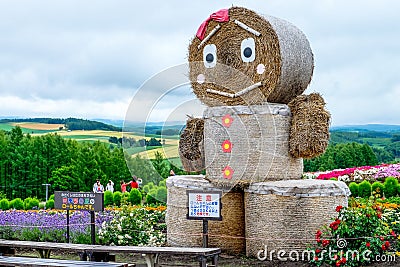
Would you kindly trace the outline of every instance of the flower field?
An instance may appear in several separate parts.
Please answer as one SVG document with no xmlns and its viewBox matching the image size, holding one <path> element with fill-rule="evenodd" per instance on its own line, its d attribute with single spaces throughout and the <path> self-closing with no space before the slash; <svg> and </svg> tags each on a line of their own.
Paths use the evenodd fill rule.
<svg viewBox="0 0 400 267">
<path fill-rule="evenodd" d="M 324 264 L 332 266 L 364 266 L 375 261 L 396 261 L 396 256 L 400 256 L 400 205 L 393 203 L 387 200 L 377 199 L 372 197 L 369 199 L 352 199 L 349 204 L 348 208 L 340 206 L 336 207 L 337 215 L 328 226 L 315 232 L 315 241 L 314 245 L 311 249 L 314 254 L 314 258 L 311 262 L 316 266 L 323 266 Z"/>
<path fill-rule="evenodd" d="M 96 238 L 99 243 L 106 244 L 131 245 L 144 245 L 161 246 L 165 241 L 165 236 L 163 232 L 165 228 L 164 220 L 165 216 L 165 207 L 161 206 L 156 208 L 149 207 L 125 206 L 123 208 L 115 209 L 106 209 L 105 211 L 96 213 Z M 18 210 L 8 210 L 4 211 L 0 211 L 0 238 L 6 239 L 39 241 L 60 242 L 67 242 L 66 230 L 67 224 L 67 215 L 65 211 L 55 210 L 30 210 L 26 211 Z M 70 213 L 70 238 L 72 243 L 90 244 L 90 213 L 86 211 L 76 211 Z"/>
<path fill-rule="evenodd" d="M 324 180 L 335 179 L 340 181 L 349 182 L 360 182 L 364 180 L 373 181 L 383 181 L 387 177 L 393 177 L 400 178 L 400 163 L 396 164 L 383 164 L 376 166 L 366 166 L 336 170 L 328 171 L 324 172 L 306 173 L 303 176 L 303 178 L 316 179 L 320 179 Z"/>
</svg>

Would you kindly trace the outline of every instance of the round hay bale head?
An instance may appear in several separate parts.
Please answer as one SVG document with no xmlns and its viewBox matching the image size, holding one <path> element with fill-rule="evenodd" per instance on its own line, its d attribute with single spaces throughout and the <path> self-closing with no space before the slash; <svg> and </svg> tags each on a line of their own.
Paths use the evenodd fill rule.
<svg viewBox="0 0 400 267">
<path fill-rule="evenodd" d="M 209 106 L 230 105 L 246 105 L 259 104 L 266 101 L 287 104 L 295 97 L 303 92 L 311 81 L 313 70 L 313 55 L 308 40 L 300 30 L 287 21 L 269 16 L 262 16 L 251 10 L 241 7 L 231 7 L 228 11 L 228 19 L 224 21 L 209 20 L 202 40 L 196 35 L 189 46 L 189 60 L 190 66 L 189 75 L 194 93 L 205 104 Z M 222 94 L 211 93 L 208 89 L 226 93 L 238 93 L 246 87 L 260 83 L 256 90 L 250 90 L 239 97 L 227 97 Z M 249 77 L 245 80 L 242 76 Z"/>
<path fill-rule="evenodd" d="M 296 251 L 301 255 L 302 251 L 306 249 L 308 244 L 313 243 L 315 236 L 315 232 L 323 226 L 329 223 L 338 213 L 334 210 L 338 205 L 347 206 L 347 197 L 351 194 L 348 188 L 344 182 L 316 180 L 293 180 L 289 181 L 280 181 L 252 184 L 245 192 L 245 203 L 246 247 L 246 256 L 256 256 L 259 251 L 267 248 L 268 252 L 284 250 L 288 253 L 291 251 Z"/>
<path fill-rule="evenodd" d="M 244 228 L 244 211 L 243 192 L 229 192 L 214 186 L 202 176 L 186 176 L 173 176 L 168 178 L 166 183 L 168 192 L 166 221 L 167 227 L 167 243 L 171 246 L 177 246 L 202 247 L 202 220 L 187 220 L 187 204 L 188 200 L 186 192 L 188 189 L 193 190 L 223 191 L 221 203 L 222 203 L 222 221 L 209 221 L 209 247 L 220 247 L 224 252 L 235 254 L 240 253 L 244 253 L 245 249 Z"/>
<path fill-rule="evenodd" d="M 256 182 L 296 179 L 300 179 L 303 171 L 302 158 L 292 158 L 289 153 L 289 133 L 291 116 L 288 106 L 284 104 L 278 104 L 264 103 L 264 105 L 242 106 L 224 106 L 207 108 L 204 113 L 205 122 L 204 127 L 204 147 L 207 179 L 218 186 L 246 185 Z"/>
</svg>

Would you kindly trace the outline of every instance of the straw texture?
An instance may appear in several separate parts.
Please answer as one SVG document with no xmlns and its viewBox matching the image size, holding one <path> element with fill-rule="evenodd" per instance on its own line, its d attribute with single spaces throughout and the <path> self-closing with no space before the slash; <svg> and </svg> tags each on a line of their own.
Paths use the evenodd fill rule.
<svg viewBox="0 0 400 267">
<path fill-rule="evenodd" d="M 292 119 L 290 133 L 290 152 L 293 157 L 312 158 L 324 153 L 329 143 L 329 136 L 330 113 L 324 109 L 325 103 L 321 95 L 317 93 L 315 93 L 308 95 L 302 95 L 297 97 L 289 103 L 292 114 Z"/>
<path fill-rule="evenodd" d="M 246 105 L 259 104 L 264 102 L 287 103 L 305 90 L 311 79 L 313 71 L 313 55 L 309 44 L 303 33 L 291 24 L 281 19 L 270 17 L 264 17 L 248 9 L 240 7 L 231 7 L 229 11 L 230 20 L 226 22 L 220 22 L 210 21 L 206 32 L 207 36 L 218 24 L 222 27 L 198 50 L 198 46 L 201 42 L 196 36 L 189 46 L 190 78 L 193 90 L 197 97 L 205 104 L 209 106 L 230 105 Z M 243 62 L 241 56 L 241 42 L 247 38 L 253 38 L 255 42 L 255 60 L 251 62 Z M 214 44 L 217 49 L 216 53 L 217 65 L 212 68 L 207 68 L 202 64 L 203 60 L 203 47 L 208 44 Z M 207 92 L 206 89 L 210 89 L 230 93 L 234 93 L 261 81 L 262 86 L 245 94 L 241 97 L 231 98 Z M 236 19 L 262 34 L 258 37 L 235 24 Z M 257 67 L 260 63 L 265 66 L 265 70 L 262 74 L 257 73 Z M 198 82 L 197 78 L 199 74 L 204 75 L 206 81 Z"/>
<path fill-rule="evenodd" d="M 296 181 L 292 180 L 285 183 L 277 182 L 263 183 L 252 185 L 252 187 L 245 191 L 245 204 L 246 246 L 246 256 L 256 256 L 259 250 L 264 250 L 266 245 L 269 251 L 276 251 L 283 250 L 288 251 L 296 250 L 300 253 L 307 248 L 307 244 L 313 243 L 315 236 L 315 232 L 323 226 L 331 222 L 331 219 L 337 215 L 335 209 L 337 205 L 347 206 L 347 192 L 341 184 L 335 186 L 331 184 L 335 181 L 320 181 L 328 183 L 322 183 L 310 184 L 310 181 L 304 180 L 300 180 Z M 295 190 L 300 195 L 287 196 L 275 194 L 280 191 L 290 191 Z M 320 190 L 321 196 L 307 196 L 307 192 L 311 192 L 315 193 Z M 326 193 L 333 189 L 337 194 L 330 195 Z M 275 190 L 263 190 L 259 188 L 275 188 Z M 303 186 L 302 183 L 308 183 Z"/>
<path fill-rule="evenodd" d="M 204 128 L 205 148 L 204 146 L 207 179 L 217 186 L 233 186 L 237 184 L 245 186 L 251 183 L 258 182 L 279 180 L 300 179 L 302 174 L 303 168 L 302 159 L 291 157 L 288 151 L 289 146 L 290 111 L 287 105 L 265 103 L 264 105 L 244 106 L 232 106 L 210 107 L 205 110 L 204 114 L 205 122 Z M 232 151 L 224 151 L 223 144 L 229 141 L 231 143 Z M 224 170 L 228 165 L 231 169 L 231 177 L 226 177 Z M 230 118 L 231 124 L 224 124 L 225 118 Z"/>
<path fill-rule="evenodd" d="M 191 189 L 216 191 L 215 190 L 221 191 L 221 189 L 214 186 L 204 179 L 204 176 L 175 176 L 167 178 L 167 185 L 168 193 L 166 221 L 167 225 L 167 243 L 171 246 L 185 246 L 202 247 L 202 221 L 186 219 L 187 209 L 187 197 L 186 190 Z M 244 228 L 244 211 L 243 192 L 230 192 L 224 191 L 221 202 L 222 204 L 222 213 L 223 221 L 209 221 L 209 247 L 220 247 L 224 252 L 235 254 L 240 253 L 244 253 L 245 249 Z"/>
<path fill-rule="evenodd" d="M 189 117 L 187 121 L 186 126 L 182 133 L 180 137 L 179 146 L 179 153 L 183 167 L 186 171 L 191 172 L 201 171 L 205 168 L 204 157 L 203 135 L 204 127 L 204 120 L 199 118 L 193 118 Z"/>
</svg>

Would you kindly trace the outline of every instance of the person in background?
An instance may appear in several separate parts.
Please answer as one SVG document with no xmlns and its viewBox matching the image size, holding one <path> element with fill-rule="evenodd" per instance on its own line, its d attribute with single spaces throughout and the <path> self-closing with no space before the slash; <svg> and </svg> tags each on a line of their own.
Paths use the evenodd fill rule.
<svg viewBox="0 0 400 267">
<path fill-rule="evenodd" d="M 175 174 L 173 170 L 171 168 L 170 172 L 170 176 L 175 176 Z"/>
<path fill-rule="evenodd" d="M 96 182 L 93 186 L 93 192 L 96 193 L 102 193 L 104 192 L 104 188 L 102 184 L 101 185 L 99 178 L 97 181 L 96 179 Z"/>
<path fill-rule="evenodd" d="M 106 186 L 106 190 L 109 191 L 111 191 L 113 194 L 114 190 L 114 184 L 111 179 L 110 181 L 109 179 L 109 181 Z"/>
<path fill-rule="evenodd" d="M 130 185 L 131 189 L 135 188 L 139 188 L 138 179 L 135 175 L 133 177 L 132 175 L 132 180 L 127 184 Z"/>
<path fill-rule="evenodd" d="M 123 179 L 120 183 L 121 188 L 121 192 L 124 193 L 127 191 L 126 188 L 127 185 L 129 185 L 125 183 Z"/>
</svg>

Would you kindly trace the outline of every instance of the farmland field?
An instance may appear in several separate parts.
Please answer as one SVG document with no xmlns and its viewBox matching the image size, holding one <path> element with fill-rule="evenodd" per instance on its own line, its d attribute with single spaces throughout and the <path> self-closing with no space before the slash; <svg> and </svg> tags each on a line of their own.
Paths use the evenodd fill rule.
<svg viewBox="0 0 400 267">
<path fill-rule="evenodd" d="M 154 138 L 158 140 L 162 139 L 165 143 L 164 146 L 154 147 L 137 147 L 127 148 L 126 152 L 131 155 L 134 156 L 138 154 L 143 157 L 151 159 L 155 159 L 155 152 L 159 152 L 166 158 L 172 158 L 179 159 L 178 146 L 179 140 L 179 136 L 160 136 L 152 134 L 147 134 L 144 136 L 129 132 L 108 131 L 100 130 L 77 130 L 69 131 L 64 129 L 59 131 L 60 127 L 65 127 L 61 124 L 50 124 L 40 123 L 24 122 L 22 123 L 0 123 L 0 130 L 10 131 L 12 129 L 16 126 L 20 126 L 24 134 L 28 133 L 35 136 L 51 133 L 56 133 L 64 138 L 73 139 L 79 142 L 92 142 L 99 141 L 109 144 L 109 137 L 113 137 L 122 138 L 120 137 L 133 138 L 136 140 Z"/>
</svg>

